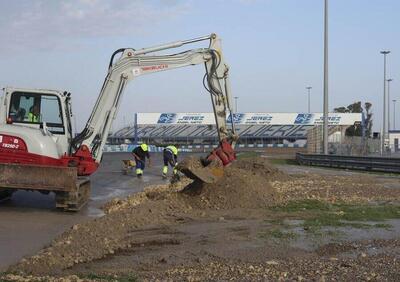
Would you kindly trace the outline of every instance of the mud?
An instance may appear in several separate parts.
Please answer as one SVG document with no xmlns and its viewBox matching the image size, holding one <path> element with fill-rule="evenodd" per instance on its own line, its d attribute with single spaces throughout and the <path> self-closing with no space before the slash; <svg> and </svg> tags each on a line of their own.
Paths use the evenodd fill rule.
<svg viewBox="0 0 400 282">
<path fill-rule="evenodd" d="M 355 245 L 337 245 L 338 238 L 318 243 L 311 236 L 304 245 L 290 239 L 289 233 L 278 233 L 281 239 L 270 235 L 275 230 L 274 215 L 268 208 L 295 199 L 316 199 L 332 202 L 338 201 L 359 203 L 382 202 L 400 202 L 400 190 L 389 188 L 372 176 L 321 176 L 317 174 L 294 176 L 279 171 L 262 158 L 241 160 L 226 169 L 224 177 L 215 184 L 203 184 L 186 179 L 176 185 L 157 185 L 124 199 L 115 199 L 104 206 L 105 216 L 75 225 L 71 229 L 54 240 L 51 246 L 13 266 L 8 270 L 26 275 L 86 275 L 93 273 L 119 276 L 133 273 L 141 279 L 172 279 L 178 281 L 228 280 L 232 278 L 240 280 L 291 279 L 337 278 L 350 279 L 393 279 L 400 271 L 399 262 L 400 246 L 396 233 L 390 238 L 362 241 Z M 391 248 L 389 253 L 365 254 L 365 248 Z M 351 257 L 341 254 L 353 251 L 356 255 Z M 397 184 L 400 189 L 398 179 L 392 181 Z M 344 272 L 337 271 L 344 266 Z"/>
</svg>

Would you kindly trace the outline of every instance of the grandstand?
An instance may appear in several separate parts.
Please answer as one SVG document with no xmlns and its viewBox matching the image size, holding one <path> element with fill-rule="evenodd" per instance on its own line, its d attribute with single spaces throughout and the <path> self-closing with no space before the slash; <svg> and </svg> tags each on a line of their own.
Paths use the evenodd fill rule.
<svg viewBox="0 0 400 282">
<path fill-rule="evenodd" d="M 214 145 L 218 143 L 216 126 L 213 113 L 135 113 L 133 124 L 116 131 L 108 137 L 108 145 L 132 144 L 139 142 L 146 142 L 149 144 L 163 144 L 172 143 L 185 146 L 202 145 Z M 307 131 L 317 126 L 322 125 L 323 117 L 322 113 L 238 113 L 233 115 L 233 120 L 236 130 L 240 137 L 238 144 L 273 147 L 305 147 L 307 140 Z M 329 126 L 343 128 L 356 124 L 361 124 L 362 119 L 362 115 L 357 113 L 331 113 L 329 116 Z M 229 116 L 226 121 L 231 122 L 231 117 Z"/>
</svg>

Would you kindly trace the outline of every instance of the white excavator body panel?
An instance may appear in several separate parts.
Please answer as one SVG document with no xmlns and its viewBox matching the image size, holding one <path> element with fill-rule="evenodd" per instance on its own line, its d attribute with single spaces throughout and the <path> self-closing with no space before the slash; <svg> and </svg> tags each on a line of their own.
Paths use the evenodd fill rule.
<svg viewBox="0 0 400 282">
<path fill-rule="evenodd" d="M 56 142 L 58 138 L 51 134 L 44 134 L 42 129 L 16 124 L 0 124 L 0 136 L 8 135 L 9 136 L 17 137 L 23 140 L 26 144 L 28 153 L 54 158 L 58 159 L 62 157 L 66 151 L 65 145 Z"/>
<path fill-rule="evenodd" d="M 59 159 L 64 155 L 69 153 L 69 148 L 70 136 L 66 126 L 70 124 L 70 118 L 66 113 L 66 96 L 59 91 L 42 89 L 36 89 L 14 88 L 8 87 L 3 89 L 3 95 L 0 101 L 0 135 L 7 135 L 17 137 L 23 140 L 27 147 L 29 153 L 47 157 Z M 31 120 L 34 106 L 38 107 L 40 112 L 37 116 L 37 120 Z"/>
</svg>

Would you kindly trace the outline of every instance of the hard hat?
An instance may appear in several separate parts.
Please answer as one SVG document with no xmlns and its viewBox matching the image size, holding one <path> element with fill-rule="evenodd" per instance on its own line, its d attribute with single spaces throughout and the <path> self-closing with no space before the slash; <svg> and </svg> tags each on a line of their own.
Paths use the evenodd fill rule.
<svg viewBox="0 0 400 282">
<path fill-rule="evenodd" d="M 141 149 L 146 152 L 147 150 L 148 152 L 148 145 L 144 143 L 140 145 Z"/>
</svg>

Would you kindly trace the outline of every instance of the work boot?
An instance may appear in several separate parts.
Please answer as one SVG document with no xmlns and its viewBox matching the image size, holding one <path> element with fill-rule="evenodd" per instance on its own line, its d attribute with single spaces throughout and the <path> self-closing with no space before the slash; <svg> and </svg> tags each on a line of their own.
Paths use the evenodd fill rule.
<svg viewBox="0 0 400 282">
<path fill-rule="evenodd" d="M 142 177 L 142 173 L 137 174 L 137 177 L 140 178 Z"/>
<path fill-rule="evenodd" d="M 162 176 L 163 178 L 167 178 L 167 174 L 163 173 Z"/>
<path fill-rule="evenodd" d="M 176 183 L 180 181 L 180 176 L 177 172 L 175 175 L 174 173 L 171 179 L 171 184 L 172 184 Z"/>
</svg>

